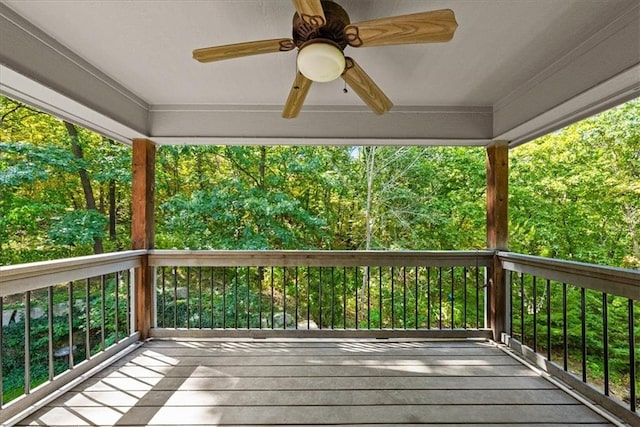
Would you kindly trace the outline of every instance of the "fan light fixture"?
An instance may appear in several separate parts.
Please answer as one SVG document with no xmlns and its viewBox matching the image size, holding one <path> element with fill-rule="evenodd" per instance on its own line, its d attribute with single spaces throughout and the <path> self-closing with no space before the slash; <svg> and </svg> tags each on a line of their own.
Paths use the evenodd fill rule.
<svg viewBox="0 0 640 427">
<path fill-rule="evenodd" d="M 297 58 L 297 65 L 300 72 L 307 78 L 315 82 L 328 82 L 336 79 L 341 76 L 345 68 L 345 58 L 342 50 L 330 43 L 316 42 L 303 47 L 299 52 Z"/>
</svg>

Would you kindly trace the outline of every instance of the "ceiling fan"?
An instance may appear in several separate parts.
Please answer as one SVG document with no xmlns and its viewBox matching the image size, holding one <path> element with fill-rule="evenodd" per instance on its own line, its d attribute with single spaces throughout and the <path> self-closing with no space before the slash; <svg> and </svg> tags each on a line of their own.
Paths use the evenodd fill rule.
<svg viewBox="0 0 640 427">
<path fill-rule="evenodd" d="M 376 114 L 383 114 L 391 109 L 393 105 L 391 101 L 357 63 L 351 57 L 345 57 L 343 52 L 346 46 L 358 47 L 367 47 L 387 45 L 444 42 L 451 40 L 457 27 L 457 23 L 452 10 L 447 9 L 383 18 L 352 24 L 346 11 L 338 4 L 329 0 L 292 0 L 296 11 L 293 18 L 293 37 L 256 41 L 197 49 L 193 51 L 193 58 L 204 63 L 260 54 L 289 51 L 298 48 L 297 65 L 297 73 L 282 114 L 282 118 L 293 118 L 297 117 L 313 81 L 320 82 L 332 81 L 340 76 Z"/>
</svg>

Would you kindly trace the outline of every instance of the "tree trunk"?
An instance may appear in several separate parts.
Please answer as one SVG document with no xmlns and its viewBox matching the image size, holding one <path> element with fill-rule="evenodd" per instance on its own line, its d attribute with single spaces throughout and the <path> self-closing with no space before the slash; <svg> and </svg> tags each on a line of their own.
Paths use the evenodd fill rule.
<svg viewBox="0 0 640 427">
<path fill-rule="evenodd" d="M 109 240 L 116 241 L 117 236 L 116 234 L 117 202 L 116 193 L 117 189 L 116 184 L 116 180 L 112 178 L 108 181 L 108 198 L 109 210 L 108 214 L 109 220 Z M 115 143 L 111 138 L 106 140 L 112 147 Z"/>
<path fill-rule="evenodd" d="M 376 146 L 371 146 L 368 152 L 364 150 L 366 171 L 367 187 L 367 195 L 365 213 L 365 250 L 370 250 L 371 246 L 373 231 L 372 217 L 371 213 L 373 197 L 373 184 L 375 177 L 375 162 Z"/>
<path fill-rule="evenodd" d="M 116 220 L 117 216 L 116 195 L 116 182 L 113 178 L 109 182 L 108 196 L 109 200 L 109 238 L 112 242 L 116 240 Z"/>
<path fill-rule="evenodd" d="M 365 161 L 365 170 L 367 185 L 367 191 L 365 213 L 365 250 L 370 250 L 371 248 L 373 233 L 373 219 L 372 215 L 373 203 L 373 187 L 375 176 L 375 166 L 376 146 L 371 146 L 368 151 L 364 146 L 363 149 L 363 153 Z M 361 307 L 364 307 L 365 301 L 365 293 L 367 289 L 369 280 L 368 274 L 362 274 L 362 284 L 358 294 L 358 299 Z M 362 310 L 360 316 L 364 321 L 364 310 Z M 380 318 L 382 323 L 382 313 L 380 313 Z M 357 319 L 358 324 L 361 319 Z"/>
<path fill-rule="evenodd" d="M 260 189 L 265 190 L 266 169 L 267 151 L 266 146 L 260 146 L 260 151 L 259 174 L 259 182 L 258 184 Z"/>
<path fill-rule="evenodd" d="M 82 166 L 78 170 L 86 203 L 86 208 L 89 210 L 97 210 L 96 204 L 90 180 L 87 171 Z M 83 150 L 79 143 L 77 128 L 72 124 L 66 121 L 64 121 L 65 126 L 69 134 L 71 142 L 73 154 L 78 159 L 84 159 Z M 101 238 L 96 237 L 94 240 L 94 253 L 99 254 L 104 252 Z"/>
</svg>

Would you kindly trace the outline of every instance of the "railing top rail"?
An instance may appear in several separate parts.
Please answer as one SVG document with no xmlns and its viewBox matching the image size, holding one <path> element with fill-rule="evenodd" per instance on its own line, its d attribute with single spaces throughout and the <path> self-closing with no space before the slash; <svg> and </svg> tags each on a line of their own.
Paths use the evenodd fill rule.
<svg viewBox="0 0 640 427">
<path fill-rule="evenodd" d="M 144 250 L 136 250 L 63 259 L 5 266 L 0 267 L 0 297 L 13 294 L 20 293 L 74 280 L 80 280 L 85 278 L 97 276 L 140 266 L 143 256 L 148 252 Z"/>
<path fill-rule="evenodd" d="M 353 251 L 343 250 L 339 251 L 275 250 L 256 251 L 252 250 L 221 250 L 205 251 L 183 250 L 150 250 L 149 255 L 149 266 L 206 266 L 231 267 L 260 266 L 267 267 L 274 266 L 293 267 L 300 266 L 323 267 L 378 266 L 428 266 L 432 267 L 461 266 L 478 266 L 485 267 L 489 265 L 493 255 L 493 251 L 484 250 L 472 251 Z"/>
<path fill-rule="evenodd" d="M 537 276 L 543 278 L 566 283 L 615 295 L 626 297 L 635 300 L 640 300 L 640 271 L 636 270 L 590 264 L 581 262 L 553 259 L 507 252 L 498 252 L 498 256 L 504 268 L 508 270 Z"/>
</svg>

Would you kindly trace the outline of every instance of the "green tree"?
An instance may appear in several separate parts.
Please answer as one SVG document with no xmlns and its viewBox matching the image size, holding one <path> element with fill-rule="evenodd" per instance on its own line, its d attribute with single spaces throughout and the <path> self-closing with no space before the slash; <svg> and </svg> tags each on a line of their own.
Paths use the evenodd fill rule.
<svg viewBox="0 0 640 427">
<path fill-rule="evenodd" d="M 510 204 L 510 246 L 512 250 L 531 254 L 618 266 L 639 267 L 638 243 L 640 234 L 640 121 L 640 103 L 636 100 L 573 125 L 514 150 L 511 161 Z"/>
</svg>

